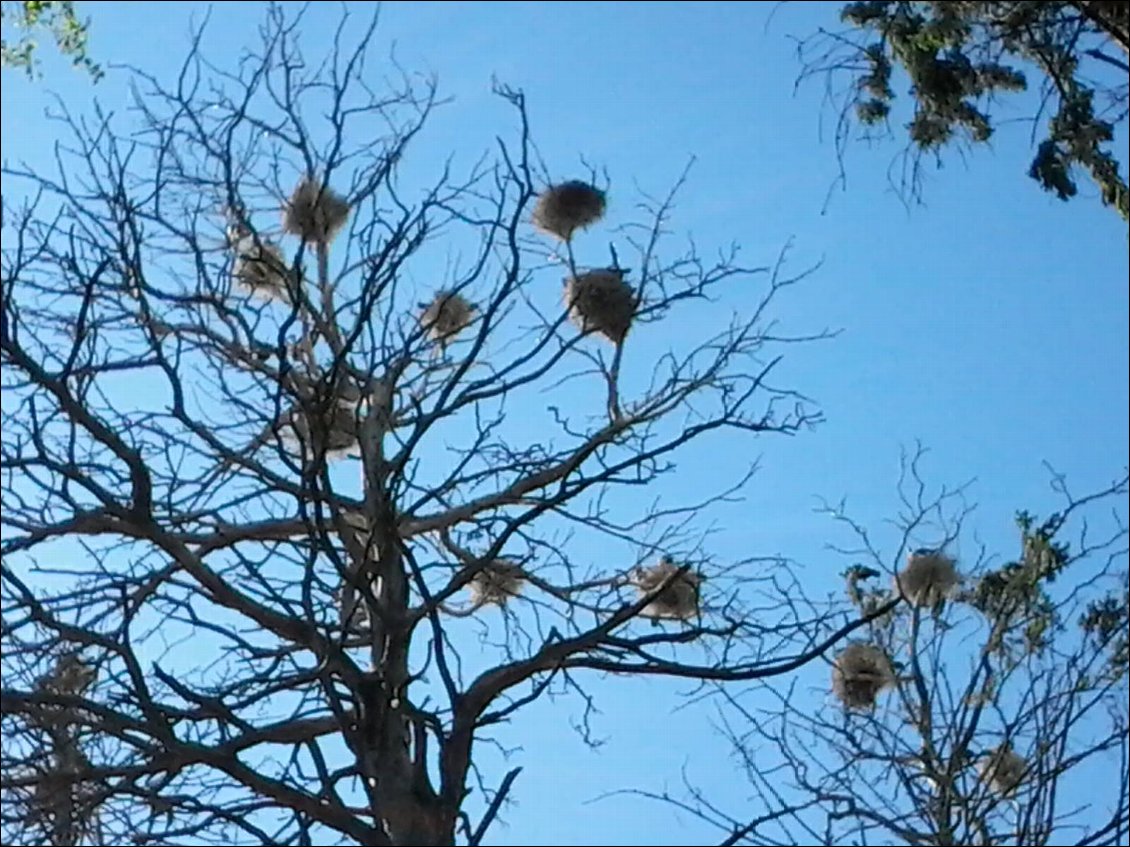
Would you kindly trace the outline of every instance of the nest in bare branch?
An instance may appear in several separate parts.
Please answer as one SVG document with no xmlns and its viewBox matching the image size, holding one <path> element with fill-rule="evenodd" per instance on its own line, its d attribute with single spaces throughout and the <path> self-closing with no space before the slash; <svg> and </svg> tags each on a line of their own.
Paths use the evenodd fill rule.
<svg viewBox="0 0 1130 847">
<path fill-rule="evenodd" d="M 912 605 L 929 608 L 938 606 L 952 595 L 959 585 L 960 581 L 955 560 L 939 551 L 923 548 L 910 553 L 907 558 L 907 565 L 895 576 L 893 589 L 906 598 Z"/>
<path fill-rule="evenodd" d="M 547 188 L 539 196 L 532 214 L 532 221 L 536 227 L 563 240 L 569 240 L 576 230 L 585 228 L 599 220 L 603 216 L 606 206 L 605 193 L 586 182 L 578 180 L 570 180 Z"/>
<path fill-rule="evenodd" d="M 519 595 L 526 578 L 524 570 L 517 563 L 496 559 L 477 572 L 468 585 L 474 607 L 488 604 L 503 605 L 511 598 Z"/>
<path fill-rule="evenodd" d="M 1003 796 L 1012 796 L 1019 786 L 1028 767 L 1024 758 L 1015 753 L 1008 743 L 1003 743 L 981 761 L 979 768 L 981 778 L 995 792 Z"/>
<path fill-rule="evenodd" d="M 442 345 L 447 344 L 472 323 L 476 314 L 476 307 L 458 293 L 441 290 L 432 301 L 424 306 L 420 316 L 420 323 L 430 339 Z"/>
<path fill-rule="evenodd" d="M 284 438 L 296 448 L 302 445 L 308 453 L 318 454 L 324 451 L 327 461 L 357 455 L 359 444 L 359 423 L 355 402 L 351 403 L 347 398 L 331 404 L 314 426 L 307 414 L 300 406 L 290 412 L 283 431 Z"/>
<path fill-rule="evenodd" d="M 339 378 L 331 385 L 320 381 L 297 369 L 291 369 L 286 376 L 286 384 L 290 391 L 302 401 L 310 403 L 320 402 L 320 392 L 329 391 L 332 395 L 332 404 L 340 409 L 353 410 L 357 408 L 363 396 L 363 391 L 355 381 L 345 378 Z"/>
<path fill-rule="evenodd" d="M 237 254 L 233 270 L 233 277 L 240 287 L 248 293 L 261 299 L 290 302 L 291 297 L 290 284 L 293 279 L 292 271 L 287 265 L 279 248 L 270 242 L 256 239 L 249 235 L 240 239 L 235 246 Z"/>
<path fill-rule="evenodd" d="M 882 650 L 873 645 L 856 642 L 847 646 L 837 656 L 833 665 L 832 686 L 834 695 L 849 709 L 869 710 L 874 708 L 879 694 L 886 688 L 894 684 L 895 678 L 889 658 Z"/>
<path fill-rule="evenodd" d="M 630 329 L 637 305 L 635 293 L 632 288 L 624 279 L 624 272 L 618 269 L 607 269 L 586 272 L 566 280 L 564 296 L 571 318 L 582 332 L 598 332 L 617 344 L 621 343 Z"/>
<path fill-rule="evenodd" d="M 308 243 L 319 244 L 328 244 L 342 228 L 347 220 L 351 210 L 348 202 L 327 186 L 307 177 L 301 180 L 284 206 L 282 220 L 284 230 Z"/>
<path fill-rule="evenodd" d="M 328 461 L 359 454 L 360 419 L 357 411 L 363 397 L 363 391 L 355 382 L 342 378 L 328 388 L 333 394 L 327 398 L 324 393 L 328 387 L 300 372 L 292 371 L 287 376 L 287 388 L 299 399 L 284 416 L 278 430 L 284 441 L 297 453 L 304 447 L 308 456 L 324 452 Z"/>
<path fill-rule="evenodd" d="M 656 620 L 688 620 L 698 616 L 700 609 L 700 590 L 705 577 L 690 568 L 680 573 L 681 566 L 665 555 L 655 566 L 636 569 L 633 581 L 641 597 L 658 592 L 641 611 L 641 615 Z"/>
<path fill-rule="evenodd" d="M 52 670 L 41 682 L 44 689 L 58 694 L 81 696 L 86 693 L 94 682 L 97 672 L 94 666 L 82 660 L 76 652 L 69 652 L 61 655 Z"/>
<path fill-rule="evenodd" d="M 49 843 L 68 844 L 80 844 L 88 833 L 97 813 L 96 786 L 81 777 L 91 769 L 91 762 L 82 751 L 74 735 L 66 732 L 52 732 L 49 748 L 45 753 L 28 805 L 32 821 L 53 835 Z"/>
</svg>

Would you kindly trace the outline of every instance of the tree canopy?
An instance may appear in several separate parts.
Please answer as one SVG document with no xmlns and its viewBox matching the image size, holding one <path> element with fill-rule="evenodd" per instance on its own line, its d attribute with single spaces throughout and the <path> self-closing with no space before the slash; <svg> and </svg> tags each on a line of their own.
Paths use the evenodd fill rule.
<svg viewBox="0 0 1130 847">
<path fill-rule="evenodd" d="M 824 76 L 838 111 L 837 146 L 841 154 L 859 126 L 866 132 L 902 126 L 908 145 L 893 179 L 907 195 L 920 198 L 923 163 L 940 161 L 947 148 L 987 144 L 994 136 L 1005 96 L 1031 90 L 1038 95 L 1033 134 L 1040 136 L 1027 174 L 1045 190 L 1066 201 L 1078 194 L 1080 173 L 1096 186 L 1102 203 L 1130 221 L 1125 164 L 1117 154 L 1119 134 L 1125 131 L 1130 89 L 1130 7 L 1121 2 L 898 2 L 893 0 L 862 0 L 844 5 L 841 14 L 846 30 L 823 30 L 799 42 L 804 77 Z"/>
<path fill-rule="evenodd" d="M 494 153 L 460 174 L 442 161 L 429 184 L 408 185 L 400 174 L 438 101 L 434 82 L 405 74 L 378 92 L 366 76 L 365 56 L 376 24 L 342 26 L 323 63 L 301 58 L 299 20 L 272 6 L 258 44 L 220 73 L 197 39 L 174 84 L 135 71 L 133 111 L 88 122 L 63 114 L 56 173 L 5 164 L 2 318 L 3 432 L 3 828 L 6 843 L 452 844 L 481 842 L 519 774 L 490 755 L 496 729 L 536 701 L 571 693 L 592 708 L 591 680 L 601 676 L 720 683 L 783 675 L 813 659 L 863 621 L 815 607 L 778 556 L 726 562 L 709 553 L 701 521 L 749 481 L 752 463 L 705 495 L 658 501 L 636 494 L 669 476 L 688 447 L 728 432 L 754 440 L 803 433 L 820 418 L 807 401 L 770 378 L 795 337 L 772 325 L 772 306 L 800 278 L 778 260 L 747 266 L 733 247 L 707 259 L 693 246 L 670 248 L 674 191 L 624 200 L 594 173 L 552 175 L 534 155 L 524 94 L 498 86 L 513 123 Z M 754 307 L 710 325 L 679 321 L 690 307 L 725 295 L 737 284 L 760 286 Z M 637 357 L 635 347 L 651 335 L 667 339 L 668 353 Z M 602 228 L 610 202 L 625 210 L 617 231 Z"/>
<path fill-rule="evenodd" d="M 34 75 L 37 67 L 36 49 L 38 45 L 36 34 L 44 32 L 49 33 L 59 51 L 76 65 L 88 71 L 95 80 L 101 77 L 103 69 L 88 56 L 87 48 L 89 23 L 79 19 L 71 0 L 22 0 L 18 3 L 5 0 L 0 6 L 0 25 L 18 34 L 14 41 L 5 36 L 0 44 L 0 65 L 24 69 L 28 75 Z"/>
</svg>

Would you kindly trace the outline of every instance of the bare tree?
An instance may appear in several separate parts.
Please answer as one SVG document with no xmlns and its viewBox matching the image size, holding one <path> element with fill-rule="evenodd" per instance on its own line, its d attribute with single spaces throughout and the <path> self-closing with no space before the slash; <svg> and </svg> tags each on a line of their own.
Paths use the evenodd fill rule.
<svg viewBox="0 0 1130 847">
<path fill-rule="evenodd" d="M 3 416 L 3 835 L 5 843 L 479 844 L 519 774 L 481 763 L 495 727 L 538 698 L 566 691 L 592 704 L 592 677 L 652 675 L 706 684 L 790 673 L 860 625 L 810 606 L 781 560 L 715 561 L 702 542 L 711 505 L 737 494 L 753 472 L 739 473 L 704 500 L 669 503 L 640 495 L 672 472 L 682 447 L 705 438 L 796 434 L 818 420 L 802 396 L 772 381 L 787 336 L 772 324 L 770 304 L 803 274 L 738 264 L 736 249 L 714 259 L 666 248 L 673 196 L 643 198 L 606 253 L 591 242 L 607 198 L 596 177 L 553 182 L 534 156 L 522 93 L 497 86 L 516 119 L 517 133 L 459 178 L 449 162 L 422 192 L 401 175 L 408 152 L 438 102 L 434 83 L 397 70 L 381 92 L 365 52 L 376 25 L 344 19 L 326 59 L 306 60 L 297 43 L 302 20 L 270 10 L 257 48 L 223 63 L 205 58 L 203 30 L 171 84 L 136 69 L 129 127 L 96 108 L 93 120 L 60 109 L 56 173 L 5 165 L 2 322 Z M 700 332 L 680 318 L 692 304 L 722 296 L 735 283 L 760 292 L 750 310 Z M 634 336 L 672 326 L 668 353 L 642 360 L 631 353 Z"/>
<path fill-rule="evenodd" d="M 811 667 L 815 692 L 799 684 L 726 695 L 721 724 L 763 806 L 745 820 L 721 810 L 699 791 L 680 804 L 727 832 L 723 844 L 996 845 L 1125 844 L 1130 828 L 1130 754 L 1127 705 L 1128 640 L 1125 508 L 1128 478 L 1086 497 L 1072 496 L 1061 477 L 1053 479 L 1063 505 L 1044 521 L 1022 512 L 1017 517 L 1018 553 L 992 558 L 964 527 L 970 511 L 963 488 L 931 493 L 919 474 L 920 452 L 905 462 L 893 556 L 883 553 L 875 535 L 837 506 L 828 510 L 856 541 L 837 550 L 850 564 L 844 574 L 851 608 L 869 611 L 899 597 L 899 605 L 827 655 L 829 668 Z"/>
</svg>

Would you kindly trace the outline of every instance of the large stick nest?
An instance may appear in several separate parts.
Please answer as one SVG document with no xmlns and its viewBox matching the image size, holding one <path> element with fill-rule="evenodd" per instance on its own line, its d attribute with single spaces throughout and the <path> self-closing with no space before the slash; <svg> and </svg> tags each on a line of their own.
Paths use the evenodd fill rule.
<svg viewBox="0 0 1130 847">
<path fill-rule="evenodd" d="M 451 291 L 439 291 L 431 302 L 425 305 L 420 316 L 420 323 L 431 340 L 443 345 L 448 343 L 472 323 L 476 315 L 476 307 L 459 294 Z"/>
<path fill-rule="evenodd" d="M 303 399 L 290 410 L 283 426 L 283 437 L 297 450 L 301 443 L 309 453 L 317 454 L 324 451 L 327 461 L 357 455 L 359 447 L 360 423 L 357 408 L 361 398 L 361 391 L 356 385 L 345 381 L 336 386 L 333 398 L 328 404 L 313 396 L 313 383 L 302 377 L 294 378 L 295 388 Z"/>
<path fill-rule="evenodd" d="M 576 230 L 585 228 L 599 220 L 603 216 L 606 206 L 605 193 L 586 182 L 578 180 L 570 180 L 547 188 L 539 196 L 532 214 L 532 221 L 538 228 L 563 240 L 569 240 Z"/>
<path fill-rule="evenodd" d="M 598 332 L 617 344 L 621 343 L 630 329 L 637 305 L 635 292 L 624 279 L 624 272 L 618 269 L 605 269 L 586 272 L 567 279 L 565 285 L 564 298 L 572 319 L 582 332 Z"/>
<path fill-rule="evenodd" d="M 837 655 L 833 665 L 832 684 L 833 692 L 847 709 L 866 710 L 873 709 L 881 691 L 894 684 L 895 678 L 889 658 L 879 647 L 855 641 L 846 647 Z"/>
<path fill-rule="evenodd" d="M 1005 743 L 994 750 L 991 754 L 981 761 L 979 768 L 981 777 L 992 790 L 1003 796 L 1010 796 L 1015 793 L 1021 782 L 1027 768 L 1027 764 L 1024 758 L 1015 753 L 1009 744 Z"/>
<path fill-rule="evenodd" d="M 936 607 L 950 597 L 961 583 L 954 559 L 938 551 L 923 548 L 914 551 L 908 555 L 906 566 L 896 575 L 893 586 L 896 593 L 900 593 L 913 605 L 920 607 Z"/>
<path fill-rule="evenodd" d="M 700 589 L 705 577 L 691 568 L 680 573 L 681 566 L 668 557 L 663 557 L 656 565 L 636 569 L 633 581 L 641 598 L 659 591 L 641 611 L 640 615 L 656 620 L 688 620 L 698 616 L 700 609 Z"/>
<path fill-rule="evenodd" d="M 350 203 L 327 186 L 308 177 L 301 180 L 284 206 L 282 220 L 284 230 L 308 243 L 319 244 L 328 244 L 343 227 L 350 213 Z"/>
<path fill-rule="evenodd" d="M 524 570 L 517 563 L 496 559 L 477 572 L 472 578 L 468 585 L 475 608 L 486 604 L 503 605 L 511 598 L 520 594 L 526 578 Z"/>
<path fill-rule="evenodd" d="M 95 680 L 97 672 L 94 666 L 86 662 L 75 652 L 63 653 L 58 659 L 52 671 L 43 678 L 40 683 L 43 689 L 59 694 L 78 696 L 85 694 Z"/>
<path fill-rule="evenodd" d="M 98 804 L 98 785 L 82 779 L 81 775 L 91 769 L 91 762 L 81 751 L 73 738 L 56 738 L 53 752 L 46 759 L 44 771 L 39 772 L 28 810 L 42 829 L 56 837 L 63 836 L 66 841 L 56 842 L 53 837 L 49 843 L 79 844 L 89 834 L 96 817 Z"/>
<path fill-rule="evenodd" d="M 287 265 L 279 248 L 269 241 L 258 240 L 249 234 L 239 238 L 234 245 L 236 252 L 233 276 L 238 285 L 248 293 L 261 299 L 291 302 L 291 282 L 294 278 L 292 271 Z"/>
</svg>

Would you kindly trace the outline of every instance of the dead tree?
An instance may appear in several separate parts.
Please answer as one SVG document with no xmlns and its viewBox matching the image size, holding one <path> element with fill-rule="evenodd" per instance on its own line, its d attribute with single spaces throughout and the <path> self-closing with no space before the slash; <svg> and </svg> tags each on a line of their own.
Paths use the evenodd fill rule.
<svg viewBox="0 0 1130 847">
<path fill-rule="evenodd" d="M 324 63 L 307 63 L 298 51 L 296 22 L 271 9 L 259 45 L 235 62 L 205 60 L 202 33 L 172 84 L 133 70 L 137 107 L 127 118 L 62 116 L 58 173 L 5 166 L 2 317 L 3 419 L 3 831 L 5 843 L 479 844 L 518 774 L 493 774 L 475 756 L 496 725 L 544 694 L 565 691 L 588 699 L 595 674 L 736 682 L 789 672 L 816 657 L 853 628 L 808 605 L 781 561 L 717 562 L 702 545 L 695 518 L 749 481 L 742 473 L 707 497 L 656 506 L 638 493 L 665 481 L 686 444 L 727 434 L 733 443 L 802 432 L 818 419 L 803 398 L 769 378 L 790 339 L 769 325 L 771 303 L 791 282 L 780 262 L 763 268 L 667 250 L 672 195 L 619 205 L 647 215 L 618 221 L 616 252 L 601 241 L 605 191 L 589 173 L 565 192 L 586 219 L 568 223 L 571 207 L 547 211 L 556 182 L 534 158 L 522 93 L 499 87 L 515 118 L 513 137 L 462 177 L 447 169 L 420 191 L 399 174 L 437 101 L 435 86 L 407 76 L 375 92 L 364 54 L 374 28 L 343 26 Z M 727 323 L 698 330 L 678 321 L 690 303 L 726 296 L 732 283 L 761 295 Z M 616 326 L 600 319 L 601 296 L 563 303 L 562 286 L 609 267 Z M 78 689 L 38 684 L 63 646 L 98 671 Z M 45 786 L 45 756 L 66 756 L 66 788 Z M 643 591 L 632 575 L 663 560 L 679 564 Z M 670 352 L 634 358 L 632 342 L 649 336 Z M 647 617 L 676 593 L 695 607 Z M 578 535 L 603 546 L 599 558 L 574 553 Z M 742 586 L 756 584 L 758 615 L 747 614 Z M 45 790 L 56 812 L 35 804 Z"/>
</svg>

